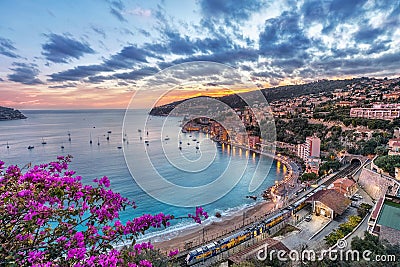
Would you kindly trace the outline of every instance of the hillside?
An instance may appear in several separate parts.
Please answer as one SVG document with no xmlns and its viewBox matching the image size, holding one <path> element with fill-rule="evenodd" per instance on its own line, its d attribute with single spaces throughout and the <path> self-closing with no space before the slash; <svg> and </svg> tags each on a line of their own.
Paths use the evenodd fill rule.
<svg viewBox="0 0 400 267">
<path fill-rule="evenodd" d="M 275 88 L 261 89 L 268 102 L 270 102 L 281 99 L 285 99 L 292 98 L 304 95 L 324 93 L 325 92 L 327 93 L 332 92 L 336 89 L 344 88 L 348 85 L 359 82 L 362 78 L 354 78 L 356 79 L 340 80 L 323 80 L 306 84 L 298 85 L 293 85 L 274 87 Z M 233 108 L 237 108 L 245 106 L 245 103 L 239 95 L 234 94 L 221 97 L 215 98 L 227 104 Z M 174 102 L 161 106 L 153 108 L 150 113 L 152 115 L 159 116 L 163 116 L 168 115 L 171 110 L 177 105 L 186 100 L 184 100 Z M 247 94 L 251 95 L 253 93 L 251 91 L 240 95 Z"/>
<path fill-rule="evenodd" d="M 12 108 L 2 107 L 0 105 L 0 121 L 9 120 L 26 119 L 27 117 L 18 110 L 16 110 Z"/>
</svg>

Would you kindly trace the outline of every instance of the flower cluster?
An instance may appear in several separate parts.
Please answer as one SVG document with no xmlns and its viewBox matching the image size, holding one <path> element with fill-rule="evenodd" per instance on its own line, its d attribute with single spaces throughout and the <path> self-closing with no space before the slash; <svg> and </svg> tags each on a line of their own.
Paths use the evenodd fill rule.
<svg viewBox="0 0 400 267">
<path fill-rule="evenodd" d="M 195 222 L 200 224 L 201 223 L 201 219 L 203 218 L 207 219 L 208 217 L 208 216 L 207 212 L 204 211 L 202 207 L 196 207 L 196 211 L 195 215 L 189 214 L 188 215 L 189 218 L 193 218 Z"/>
<path fill-rule="evenodd" d="M 58 157 L 56 161 L 31 167 L 24 173 L 16 166 L 10 166 L 4 171 L 4 162 L 0 161 L 0 265 L 37 266 L 126 266 L 136 267 L 143 266 L 150 267 L 154 258 L 147 255 L 154 255 L 157 260 L 161 256 L 149 253 L 155 249 L 150 243 L 135 244 L 136 238 L 151 228 L 167 227 L 175 217 L 161 213 L 154 215 L 146 214 L 128 221 L 124 225 L 119 219 L 119 213 L 129 207 L 136 208 L 135 203 L 110 190 L 110 180 L 106 177 L 94 180 L 95 186 L 81 184 L 81 176 L 75 176 L 75 172 L 68 169 L 68 164 L 71 160 L 71 156 Z M 207 214 L 200 208 L 196 208 L 196 215 L 187 216 L 200 223 L 203 217 L 207 218 Z M 121 249 L 116 249 L 117 245 L 129 242 L 131 244 Z M 171 252 L 170 257 L 175 255 L 179 252 Z"/>
</svg>

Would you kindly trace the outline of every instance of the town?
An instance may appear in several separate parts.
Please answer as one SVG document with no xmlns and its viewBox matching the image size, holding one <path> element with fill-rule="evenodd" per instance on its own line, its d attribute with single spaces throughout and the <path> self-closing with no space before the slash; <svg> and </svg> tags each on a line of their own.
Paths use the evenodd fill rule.
<svg viewBox="0 0 400 267">
<path fill-rule="evenodd" d="M 183 122 L 182 133 L 197 131 L 207 133 L 215 141 L 227 146 L 237 147 L 261 153 L 272 153 L 270 143 L 262 139 L 260 119 L 265 123 L 266 113 L 272 113 L 275 121 L 276 129 L 276 139 L 274 143 L 277 160 L 287 164 L 290 174 L 286 182 L 295 180 L 299 183 L 287 190 L 273 186 L 264 196 L 266 200 L 271 200 L 271 189 L 274 203 L 280 199 L 280 210 L 289 210 L 292 215 L 280 220 L 269 228 L 267 236 L 255 236 L 258 243 L 252 240 L 250 245 L 238 244 L 233 256 L 229 256 L 227 263 L 240 264 L 254 258 L 256 249 L 262 244 L 282 248 L 288 252 L 292 249 L 307 249 L 335 248 L 339 240 L 346 240 L 350 243 L 352 238 L 377 238 L 393 245 L 399 244 L 400 236 L 400 219 L 398 215 L 400 210 L 400 114 L 400 79 L 386 79 L 362 78 L 356 82 L 329 92 L 325 92 L 272 101 L 269 106 L 261 102 L 253 107 L 244 106 L 234 109 L 234 115 L 229 111 L 219 111 L 215 119 L 203 117 L 193 119 L 188 115 Z M 246 132 L 241 132 L 236 128 L 223 125 L 231 125 L 236 115 L 245 126 Z M 210 260 L 217 263 L 228 256 L 217 256 Z M 300 170 L 297 175 L 293 175 L 293 167 Z M 305 203 L 299 208 L 300 201 Z M 222 123 L 217 118 L 223 118 Z"/>
</svg>

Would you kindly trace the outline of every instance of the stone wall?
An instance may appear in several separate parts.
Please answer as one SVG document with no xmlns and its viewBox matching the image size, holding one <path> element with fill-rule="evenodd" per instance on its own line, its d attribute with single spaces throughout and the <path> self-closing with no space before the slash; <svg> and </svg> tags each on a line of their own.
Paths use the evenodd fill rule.
<svg viewBox="0 0 400 267">
<path fill-rule="evenodd" d="M 387 178 L 381 174 L 375 172 L 366 168 L 363 168 L 360 174 L 358 181 L 359 185 L 373 198 L 376 200 L 377 199 L 384 196 L 389 186 L 393 186 L 395 183 L 391 179 Z"/>
</svg>

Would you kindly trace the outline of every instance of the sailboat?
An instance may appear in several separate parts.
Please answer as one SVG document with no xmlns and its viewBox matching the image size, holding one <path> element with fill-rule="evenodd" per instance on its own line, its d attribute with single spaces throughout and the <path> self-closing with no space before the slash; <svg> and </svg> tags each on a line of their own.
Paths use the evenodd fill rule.
<svg viewBox="0 0 400 267">
<path fill-rule="evenodd" d="M 68 137 L 69 135 L 68 141 L 71 142 L 71 135 L 69 131 L 68 133 Z"/>
<path fill-rule="evenodd" d="M 97 145 L 100 146 L 100 143 L 99 138 L 98 136 L 98 141 Z"/>
<path fill-rule="evenodd" d="M 7 143 L 6 148 L 9 149 L 9 145 L 7 140 Z"/>
<path fill-rule="evenodd" d="M 92 137 L 90 132 L 90 139 L 89 143 L 92 144 Z"/>
<path fill-rule="evenodd" d="M 108 132 L 107 137 L 106 139 L 109 140 L 110 139 L 109 134 Z"/>
<path fill-rule="evenodd" d="M 63 143 L 62 142 L 61 148 L 63 151 L 64 147 Z"/>
<path fill-rule="evenodd" d="M 45 143 L 43 136 L 42 138 L 42 143 L 40 144 L 44 145 L 48 143 L 46 141 Z"/>
</svg>

